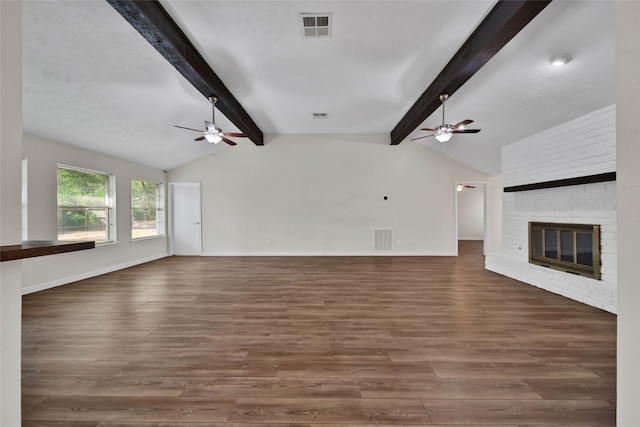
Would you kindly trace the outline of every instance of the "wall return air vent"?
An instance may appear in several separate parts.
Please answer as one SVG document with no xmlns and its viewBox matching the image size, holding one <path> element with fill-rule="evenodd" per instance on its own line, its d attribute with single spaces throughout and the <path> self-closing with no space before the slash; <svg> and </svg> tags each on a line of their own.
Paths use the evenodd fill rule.
<svg viewBox="0 0 640 427">
<path fill-rule="evenodd" d="M 331 13 L 301 13 L 301 19 L 304 38 L 310 38 L 331 37 Z"/>
<path fill-rule="evenodd" d="M 374 229 L 374 252 L 388 252 L 392 251 L 393 234 L 391 229 Z"/>
</svg>

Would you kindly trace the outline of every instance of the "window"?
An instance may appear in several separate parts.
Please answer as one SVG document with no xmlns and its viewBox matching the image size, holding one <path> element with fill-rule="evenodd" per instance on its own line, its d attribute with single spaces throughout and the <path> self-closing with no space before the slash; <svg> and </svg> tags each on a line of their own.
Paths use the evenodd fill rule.
<svg viewBox="0 0 640 427">
<path fill-rule="evenodd" d="M 131 180 L 131 210 L 132 222 L 131 235 L 132 239 L 146 238 L 164 235 L 164 217 L 163 213 L 164 199 L 164 193 L 162 184 L 137 180 Z"/>
<path fill-rule="evenodd" d="M 114 201 L 115 177 L 105 173 L 62 166 L 58 166 L 57 173 L 58 240 L 65 241 L 93 241 L 104 243 L 114 241 L 116 236 L 115 229 Z"/>
<path fill-rule="evenodd" d="M 592 278 L 600 279 L 600 225 L 568 224 L 529 222 L 529 262 L 535 264 Z"/>
</svg>

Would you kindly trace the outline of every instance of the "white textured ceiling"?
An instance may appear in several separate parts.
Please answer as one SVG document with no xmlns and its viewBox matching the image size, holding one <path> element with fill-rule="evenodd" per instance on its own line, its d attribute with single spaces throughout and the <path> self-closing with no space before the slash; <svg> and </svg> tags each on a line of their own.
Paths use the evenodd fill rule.
<svg viewBox="0 0 640 427">
<path fill-rule="evenodd" d="M 264 133 L 389 133 L 493 6 L 494 1 L 162 1 L 161 2 Z M 172 127 L 176 124 L 200 129 L 211 114 L 210 104 L 105 1 L 28 1 L 24 3 L 24 127 L 27 132 L 167 170 L 219 149 L 234 149 L 223 144 L 216 146 L 192 141 L 198 134 Z M 473 135 L 457 135 L 444 146 L 425 139 L 421 143 L 491 175 L 500 174 L 500 147 L 614 102 L 613 79 L 614 52 L 613 2 L 554 1 L 447 102 L 447 123 L 469 118 L 483 131 Z M 302 12 L 332 13 L 333 25 L 330 39 L 304 39 L 299 20 Z M 553 53 L 571 53 L 575 59 L 563 69 L 552 69 L 547 62 Z M 226 131 L 238 130 L 220 114 L 216 115 L 216 123 Z M 440 109 L 423 123 L 432 128 L 442 122 Z M 328 112 L 328 120 L 312 120 L 313 112 Z M 421 135 L 417 130 L 408 139 Z"/>
</svg>

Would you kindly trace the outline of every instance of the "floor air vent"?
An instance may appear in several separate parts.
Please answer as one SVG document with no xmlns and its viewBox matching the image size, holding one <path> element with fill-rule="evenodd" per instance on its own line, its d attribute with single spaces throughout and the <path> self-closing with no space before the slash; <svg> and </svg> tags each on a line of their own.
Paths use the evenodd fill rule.
<svg viewBox="0 0 640 427">
<path fill-rule="evenodd" d="M 374 252 L 388 252 L 392 251 L 392 244 L 393 238 L 391 229 L 374 229 Z"/>
</svg>

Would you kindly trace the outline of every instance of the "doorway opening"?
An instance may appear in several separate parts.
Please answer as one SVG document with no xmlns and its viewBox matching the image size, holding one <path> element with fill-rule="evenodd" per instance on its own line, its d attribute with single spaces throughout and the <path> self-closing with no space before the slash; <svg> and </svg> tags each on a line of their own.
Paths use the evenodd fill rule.
<svg viewBox="0 0 640 427">
<path fill-rule="evenodd" d="M 486 182 L 457 182 L 454 188 L 455 194 L 455 213 L 456 217 L 455 226 L 455 240 L 456 255 L 458 252 L 458 241 L 463 240 L 468 240 L 483 241 L 483 255 L 487 254 L 487 186 Z"/>
</svg>

